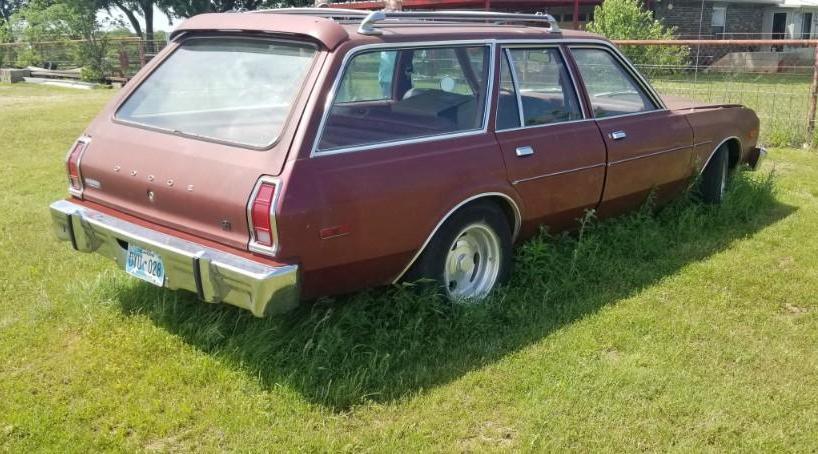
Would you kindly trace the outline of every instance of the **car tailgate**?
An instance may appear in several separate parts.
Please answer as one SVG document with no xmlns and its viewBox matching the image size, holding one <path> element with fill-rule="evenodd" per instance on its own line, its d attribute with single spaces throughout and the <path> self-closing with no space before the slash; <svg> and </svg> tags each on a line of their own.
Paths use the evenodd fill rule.
<svg viewBox="0 0 818 454">
<path fill-rule="evenodd" d="M 254 186 L 261 174 L 279 175 L 286 158 L 286 150 L 273 149 L 260 151 L 206 141 L 106 121 L 105 126 L 89 130 L 90 141 L 82 157 L 80 168 L 84 186 L 84 198 L 158 224 L 184 231 L 234 247 L 246 248 L 249 238 L 246 207 Z"/>
</svg>

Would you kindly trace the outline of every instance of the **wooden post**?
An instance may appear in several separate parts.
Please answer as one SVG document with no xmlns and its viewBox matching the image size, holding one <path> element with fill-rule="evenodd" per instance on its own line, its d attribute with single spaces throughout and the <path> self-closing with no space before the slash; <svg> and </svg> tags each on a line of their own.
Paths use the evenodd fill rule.
<svg viewBox="0 0 818 454">
<path fill-rule="evenodd" d="M 813 143 L 813 135 L 815 127 L 816 107 L 816 101 L 818 101 L 818 46 L 815 46 L 815 50 L 814 55 L 815 59 L 813 67 L 813 75 L 810 94 L 811 97 L 808 115 L 808 123 L 807 136 L 810 143 Z"/>
<path fill-rule="evenodd" d="M 579 0 L 574 0 L 573 17 L 573 28 L 576 30 L 580 29 L 579 28 Z"/>
<path fill-rule="evenodd" d="M 144 41 L 141 37 L 138 41 L 139 58 L 140 64 L 140 68 L 144 67 L 146 64 L 146 59 Z"/>
</svg>

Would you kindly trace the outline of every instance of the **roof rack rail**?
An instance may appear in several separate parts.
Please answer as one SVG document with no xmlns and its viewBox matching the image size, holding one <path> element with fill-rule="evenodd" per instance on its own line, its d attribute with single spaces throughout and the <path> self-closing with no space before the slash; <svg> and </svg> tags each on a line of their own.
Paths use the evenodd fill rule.
<svg viewBox="0 0 818 454">
<path fill-rule="evenodd" d="M 377 28 L 377 24 L 386 25 L 399 24 L 401 20 L 415 20 L 421 22 L 490 22 L 500 24 L 531 24 L 546 25 L 549 32 L 559 33 L 560 29 L 554 17 L 549 14 L 542 13 L 532 14 L 524 14 L 493 12 L 471 11 L 373 11 L 331 8 L 282 8 L 252 11 L 252 13 L 263 13 L 305 15 L 320 17 L 336 20 L 351 21 L 361 20 L 358 32 L 365 35 L 379 35 L 383 33 Z"/>
</svg>

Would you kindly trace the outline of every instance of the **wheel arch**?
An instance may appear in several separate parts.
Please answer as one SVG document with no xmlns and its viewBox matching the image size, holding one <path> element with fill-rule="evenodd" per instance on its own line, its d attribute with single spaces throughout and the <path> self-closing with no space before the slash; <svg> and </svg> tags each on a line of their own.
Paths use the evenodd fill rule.
<svg viewBox="0 0 818 454">
<path fill-rule="evenodd" d="M 730 136 L 721 141 L 713 150 L 709 155 L 703 166 L 701 168 L 699 172 L 701 174 L 706 169 L 716 152 L 723 146 L 727 145 L 729 156 L 728 165 L 730 169 L 735 169 L 740 163 L 742 146 L 741 141 L 738 136 Z"/>
<path fill-rule="evenodd" d="M 497 204 L 502 210 L 512 229 L 512 241 L 516 238 L 520 230 L 522 223 L 522 216 L 518 203 L 510 196 L 501 192 L 485 192 L 468 197 L 452 207 L 446 212 L 428 235 L 425 240 L 407 264 L 393 281 L 393 283 L 398 283 L 406 274 L 424 251 L 434 236 L 445 222 L 455 213 L 466 206 L 481 202 L 489 202 Z"/>
</svg>

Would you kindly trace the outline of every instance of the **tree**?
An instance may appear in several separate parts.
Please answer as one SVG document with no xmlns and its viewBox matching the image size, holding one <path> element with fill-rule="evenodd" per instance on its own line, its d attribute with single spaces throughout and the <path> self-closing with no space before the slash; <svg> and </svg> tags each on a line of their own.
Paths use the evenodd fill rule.
<svg viewBox="0 0 818 454">
<path fill-rule="evenodd" d="M 151 43 L 154 39 L 154 6 L 158 7 L 161 11 L 170 16 L 172 14 L 168 6 L 174 2 L 171 0 L 100 0 L 104 9 L 109 10 L 114 7 L 118 9 L 123 13 L 134 30 L 135 33 Z M 144 20 L 144 31 L 141 25 L 138 16 L 141 16 Z"/>
<path fill-rule="evenodd" d="M 258 9 L 297 6 L 312 6 L 313 0 L 283 0 L 279 1 L 271 0 L 166 0 L 166 4 L 170 13 L 176 17 L 184 18 L 191 17 L 198 14 L 216 12 L 224 12 L 238 10 L 254 10 Z"/>
<path fill-rule="evenodd" d="M 676 27 L 666 27 L 662 21 L 654 19 L 653 14 L 643 8 L 640 0 L 606 0 L 602 5 L 594 7 L 594 19 L 586 25 L 586 30 L 603 35 L 610 39 L 636 39 L 670 40 L 675 39 Z M 684 65 L 689 55 L 689 50 L 682 46 L 624 46 L 621 51 L 635 64 L 659 69 Z"/>
<path fill-rule="evenodd" d="M 12 15 L 25 5 L 25 0 L 0 0 L 0 27 L 3 23 L 10 24 Z"/>
<path fill-rule="evenodd" d="M 101 6 L 98 0 L 32 0 L 12 17 L 13 32 L 23 41 L 29 44 L 28 49 L 18 56 L 18 65 L 22 66 L 42 64 L 43 58 L 39 49 L 42 41 L 62 41 L 65 43 L 58 49 L 67 49 L 60 57 L 69 58 L 82 67 L 82 76 L 85 80 L 102 81 L 109 68 L 106 56 L 109 48 L 109 41 L 96 15 Z M 70 40 L 80 40 L 76 43 L 71 43 Z"/>
<path fill-rule="evenodd" d="M 122 0 L 111 0 L 110 4 L 106 5 L 105 9 L 110 11 L 111 7 L 116 7 L 125 15 L 132 27 L 135 33 L 141 37 L 145 37 L 143 35 L 142 28 L 136 13 L 139 10 L 133 5 Z"/>
</svg>

